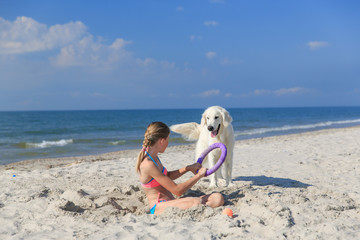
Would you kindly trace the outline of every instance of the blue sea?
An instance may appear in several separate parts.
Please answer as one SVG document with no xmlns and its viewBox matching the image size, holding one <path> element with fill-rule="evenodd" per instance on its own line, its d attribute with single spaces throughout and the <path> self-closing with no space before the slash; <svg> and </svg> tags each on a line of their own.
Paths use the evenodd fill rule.
<svg viewBox="0 0 360 240">
<path fill-rule="evenodd" d="M 188 122 L 199 122 L 204 109 L 169 109 L 167 110 L 122 110 L 76 111 L 34 111 L 12 112 L 0 112 L 0 164 L 4 164 L 32 159 L 91 155 L 130 149 L 140 149 L 143 141 L 143 135 L 148 124 L 153 121 L 162 121 L 169 125 Z M 237 140 L 295 133 L 330 128 L 336 128 L 360 125 L 360 107 L 312 107 L 308 108 L 227 108 L 232 117 L 235 134 Z M 180 135 L 172 133 L 169 145 L 188 144 Z"/>
</svg>

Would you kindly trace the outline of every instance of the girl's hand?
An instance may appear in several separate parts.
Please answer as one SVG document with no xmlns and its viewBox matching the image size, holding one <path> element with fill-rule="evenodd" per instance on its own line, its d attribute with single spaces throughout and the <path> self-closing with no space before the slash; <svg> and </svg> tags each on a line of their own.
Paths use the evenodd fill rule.
<svg viewBox="0 0 360 240">
<path fill-rule="evenodd" d="M 197 171 L 203 166 L 199 163 L 195 163 L 191 165 L 189 165 L 185 168 L 189 169 L 187 170 L 190 171 L 195 175 L 197 174 Z"/>
<path fill-rule="evenodd" d="M 198 172 L 198 176 L 199 175 L 202 177 L 204 177 L 206 173 L 207 169 L 207 168 L 202 167 Z"/>
</svg>

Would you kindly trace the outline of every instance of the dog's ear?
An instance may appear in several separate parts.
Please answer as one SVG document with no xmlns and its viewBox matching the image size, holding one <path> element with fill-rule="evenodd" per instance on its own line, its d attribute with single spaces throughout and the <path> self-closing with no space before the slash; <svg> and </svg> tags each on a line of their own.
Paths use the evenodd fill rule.
<svg viewBox="0 0 360 240">
<path fill-rule="evenodd" d="M 206 125 L 206 113 L 205 111 L 202 115 L 200 126 L 203 127 Z"/>
<path fill-rule="evenodd" d="M 223 123 L 226 128 L 232 121 L 232 118 L 229 113 L 229 112 L 224 109 L 225 110 L 221 111 L 222 116 L 223 120 Z"/>
</svg>

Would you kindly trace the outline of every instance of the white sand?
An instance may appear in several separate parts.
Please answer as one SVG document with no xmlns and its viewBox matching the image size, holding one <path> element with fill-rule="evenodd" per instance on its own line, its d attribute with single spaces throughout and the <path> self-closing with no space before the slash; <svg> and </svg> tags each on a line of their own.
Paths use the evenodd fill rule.
<svg viewBox="0 0 360 240">
<path fill-rule="evenodd" d="M 234 161 L 233 178 L 235 186 L 228 188 L 221 186 L 215 189 L 208 189 L 209 180 L 205 178 L 198 182 L 186 195 L 191 197 L 218 190 L 225 195 L 226 206 L 216 209 L 201 206 L 184 211 L 174 208 L 167 209 L 164 214 L 158 217 L 145 213 L 148 209 L 146 198 L 141 190 L 134 168 L 137 151 L 129 151 L 77 158 L 53 159 L 23 162 L 0 167 L 0 239 L 204 239 L 360 239 L 360 127 L 354 127 L 242 141 L 237 142 L 234 151 Z M 161 160 L 169 170 L 181 167 L 194 162 L 194 145 L 169 147 L 166 153 L 161 155 Z M 227 206 L 233 210 L 235 217 L 230 218 L 220 212 Z M 189 177 L 189 172 L 179 180 L 183 180 Z"/>
</svg>

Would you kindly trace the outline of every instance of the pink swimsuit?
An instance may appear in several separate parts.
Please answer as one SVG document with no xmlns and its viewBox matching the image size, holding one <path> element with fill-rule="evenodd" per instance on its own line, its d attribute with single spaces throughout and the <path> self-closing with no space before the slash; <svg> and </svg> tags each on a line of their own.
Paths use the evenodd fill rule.
<svg viewBox="0 0 360 240">
<path fill-rule="evenodd" d="M 145 184 L 140 184 L 145 188 L 152 188 L 160 186 L 160 185 L 153 177 L 150 181 Z M 165 199 L 160 199 L 160 193 L 159 191 L 158 196 L 157 203 L 163 202 L 167 202 L 166 201 Z M 152 208 L 150 209 L 150 213 L 153 214 L 155 213 L 155 209 L 157 204 L 154 204 Z M 149 153 L 145 151 L 145 152 L 156 165 L 158 166 L 158 165 L 154 160 Z M 167 171 L 165 167 L 163 167 L 162 172 L 165 175 L 167 175 Z M 159 161 L 161 163 L 160 159 L 158 158 L 157 158 Z"/>
<path fill-rule="evenodd" d="M 153 177 L 148 183 L 142 184 L 141 185 L 145 188 L 152 188 L 160 186 L 160 185 Z M 147 154 L 149 153 L 145 151 L 145 152 L 156 165 L 158 166 L 158 165 L 150 155 L 151 154 Z M 163 167 L 162 172 L 165 175 L 167 175 L 167 171 L 165 167 Z M 158 158 L 157 158 L 159 161 L 161 163 L 160 159 Z"/>
<path fill-rule="evenodd" d="M 160 186 L 160 185 L 153 177 L 149 182 L 145 184 L 140 184 L 145 188 L 152 188 Z M 167 171 L 165 167 L 163 167 L 162 173 L 165 175 L 167 175 Z"/>
</svg>

